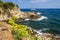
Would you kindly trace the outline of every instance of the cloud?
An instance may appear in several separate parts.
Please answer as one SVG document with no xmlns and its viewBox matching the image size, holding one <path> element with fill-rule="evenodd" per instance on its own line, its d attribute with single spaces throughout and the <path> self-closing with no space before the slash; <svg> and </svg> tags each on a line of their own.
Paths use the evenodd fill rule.
<svg viewBox="0 0 60 40">
<path fill-rule="evenodd" d="M 36 3 L 43 2 L 41 3 L 45 2 L 48 2 L 50 0 L 33 0 L 29 1 L 32 3 Z"/>
</svg>

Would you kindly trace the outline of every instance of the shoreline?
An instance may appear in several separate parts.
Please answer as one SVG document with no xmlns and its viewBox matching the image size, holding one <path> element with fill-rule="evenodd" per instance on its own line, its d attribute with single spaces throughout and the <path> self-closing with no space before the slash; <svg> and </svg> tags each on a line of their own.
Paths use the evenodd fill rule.
<svg viewBox="0 0 60 40">
<path fill-rule="evenodd" d="M 0 0 L 0 2 L 2 2 L 0 6 L 0 40 L 15 40 L 13 39 L 22 40 L 58 40 L 59 39 L 60 40 L 60 35 L 58 36 L 54 36 L 56 35 L 49 33 L 45 33 L 41 31 L 43 30 L 37 30 L 30 27 L 26 25 L 16 23 L 18 20 L 18 22 L 21 21 L 27 21 L 31 20 L 36 21 L 40 21 L 45 19 L 49 19 L 47 17 L 40 15 L 42 13 L 38 12 L 23 12 L 19 9 L 17 5 L 11 2 L 6 2 L 8 3 L 3 2 Z M 34 10 L 36 9 L 31 9 Z M 45 29 L 44 28 L 44 30 L 45 30 Z"/>
</svg>

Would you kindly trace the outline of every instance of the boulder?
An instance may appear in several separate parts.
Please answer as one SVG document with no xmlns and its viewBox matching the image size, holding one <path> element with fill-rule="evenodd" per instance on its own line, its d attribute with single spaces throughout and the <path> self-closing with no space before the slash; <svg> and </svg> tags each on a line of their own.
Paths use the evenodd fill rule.
<svg viewBox="0 0 60 40">
<path fill-rule="evenodd" d="M 23 37 L 22 40 L 30 40 L 30 38 Z"/>
<path fill-rule="evenodd" d="M 32 15 L 28 18 L 33 19 L 37 19 L 41 17 L 37 15 L 36 15 Z"/>
<path fill-rule="evenodd" d="M 14 40 L 13 36 L 11 32 L 12 30 L 12 26 L 8 24 L 5 22 L 0 22 L 0 40 Z"/>
</svg>

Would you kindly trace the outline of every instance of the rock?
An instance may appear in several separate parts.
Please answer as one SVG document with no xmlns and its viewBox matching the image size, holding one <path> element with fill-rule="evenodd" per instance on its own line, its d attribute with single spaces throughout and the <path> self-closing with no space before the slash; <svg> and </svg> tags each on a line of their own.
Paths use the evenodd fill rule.
<svg viewBox="0 0 60 40">
<path fill-rule="evenodd" d="M 0 13 L 3 12 L 2 8 L 0 8 Z"/>
<path fill-rule="evenodd" d="M 7 24 L 6 22 L 0 22 L 0 40 L 14 40 L 13 36 L 11 32 L 12 30 L 12 26 Z"/>
<path fill-rule="evenodd" d="M 60 40 L 60 37 L 57 37 L 51 34 L 43 34 L 39 36 L 38 35 L 38 40 Z"/>
<path fill-rule="evenodd" d="M 41 16 L 38 15 L 37 12 L 25 12 L 23 13 L 27 15 L 25 16 L 29 16 L 26 18 L 33 19 L 37 19 L 41 17 Z"/>
<path fill-rule="evenodd" d="M 30 40 L 30 38 L 23 37 L 22 40 Z"/>
<path fill-rule="evenodd" d="M 32 15 L 28 18 L 33 19 L 37 19 L 41 17 L 37 15 L 36 15 Z"/>
<path fill-rule="evenodd" d="M 19 10 L 17 6 L 16 5 L 13 9 L 9 9 L 9 8 L 5 10 L 4 11 L 1 7 L 0 10 L 0 14 L 1 12 L 0 17 L 0 21 L 8 20 L 11 19 L 12 16 L 17 16 L 15 17 L 20 18 L 22 15 L 22 11 L 21 13 L 20 8 Z"/>
</svg>

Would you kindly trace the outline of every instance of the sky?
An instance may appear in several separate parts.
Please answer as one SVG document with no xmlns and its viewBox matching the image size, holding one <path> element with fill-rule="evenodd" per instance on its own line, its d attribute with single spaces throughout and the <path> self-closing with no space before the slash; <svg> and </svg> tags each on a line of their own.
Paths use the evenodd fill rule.
<svg viewBox="0 0 60 40">
<path fill-rule="evenodd" d="M 9 1 L 10 1 L 18 5 L 20 9 L 24 9 L 35 8 L 60 8 L 60 0 L 3 0 L 4 2 Z"/>
</svg>

